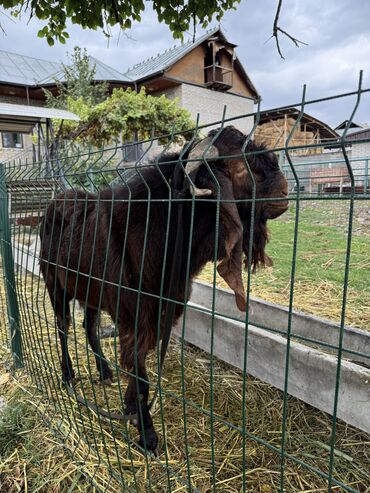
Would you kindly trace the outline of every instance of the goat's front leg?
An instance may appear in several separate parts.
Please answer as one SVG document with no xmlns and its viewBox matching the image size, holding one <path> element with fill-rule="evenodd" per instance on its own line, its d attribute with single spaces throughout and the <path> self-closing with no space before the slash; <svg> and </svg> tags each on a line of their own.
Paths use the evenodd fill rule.
<svg viewBox="0 0 370 493">
<path fill-rule="evenodd" d="M 154 428 L 152 418 L 150 414 L 148 405 L 149 389 L 149 385 L 148 378 L 145 366 L 145 357 L 142 361 L 137 361 L 137 369 L 135 366 L 131 369 L 128 386 L 125 395 L 125 414 L 128 420 L 136 426 L 140 434 L 139 444 L 147 452 L 157 455 L 158 441 L 158 437 Z"/>
<path fill-rule="evenodd" d="M 97 331 L 96 327 L 97 323 L 97 311 L 87 307 L 85 310 L 85 316 L 83 324 L 86 330 L 89 343 L 93 351 L 96 363 L 97 369 L 100 375 L 100 379 L 104 384 L 108 385 L 112 385 L 113 376 L 112 372 L 108 364 L 101 348 L 100 341 L 97 335 Z"/>
</svg>

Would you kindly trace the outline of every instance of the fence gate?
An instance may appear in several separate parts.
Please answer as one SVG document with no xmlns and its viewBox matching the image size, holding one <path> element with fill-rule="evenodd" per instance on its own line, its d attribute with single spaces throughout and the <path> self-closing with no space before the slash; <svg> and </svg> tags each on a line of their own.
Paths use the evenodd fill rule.
<svg viewBox="0 0 370 493">
<path fill-rule="evenodd" d="M 284 147 L 271 150 L 253 142 L 253 133 L 258 124 L 259 112 L 228 121 L 227 112 L 209 136 L 207 127 L 198 127 L 186 134 L 187 144 L 181 153 L 170 154 L 176 135 L 161 137 L 166 143 L 161 154 L 151 161 L 150 142 L 143 143 L 144 154 L 130 168 L 124 168 L 122 147 L 59 157 L 55 162 L 10 164 L 0 167 L 0 239 L 1 245 L 0 318 L 0 344 L 3 355 L 11 353 L 17 375 L 25 377 L 32 400 L 89 481 L 101 492 L 270 492 L 369 491 L 368 424 L 369 409 L 369 262 L 370 240 L 366 213 L 370 197 L 366 186 L 357 190 L 345 134 L 329 145 L 343 153 L 347 189 L 334 194 L 304 187 L 312 175 L 306 162 L 304 176 L 294 164 L 294 150 L 319 149 L 322 143 L 290 147 L 290 141 L 307 107 L 331 103 L 341 107 L 349 97 L 357 99 L 348 119 L 348 128 L 360 103 L 370 92 L 360 87 L 349 95 L 312 101 L 301 100 L 296 121 Z M 178 318 L 161 373 L 161 338 L 174 317 Z M 240 120 L 253 116 L 255 123 L 247 137 L 235 130 Z M 285 152 L 286 182 L 278 165 L 278 154 Z M 157 388 L 157 401 L 148 414 L 148 405 Z M 189 301 L 192 276 L 198 278 Z M 272 232 L 268 247 L 266 220 Z M 242 250 L 246 264 L 240 277 Z M 323 177 L 325 162 L 315 176 Z M 252 271 L 262 262 L 266 269 Z"/>
</svg>

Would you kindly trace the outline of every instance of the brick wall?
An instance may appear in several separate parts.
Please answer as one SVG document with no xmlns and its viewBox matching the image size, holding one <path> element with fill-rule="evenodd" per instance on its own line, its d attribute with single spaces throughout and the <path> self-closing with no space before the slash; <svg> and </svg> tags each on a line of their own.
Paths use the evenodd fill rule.
<svg viewBox="0 0 370 493">
<path fill-rule="evenodd" d="M 181 106 L 189 110 L 194 120 L 199 112 L 200 116 L 200 124 L 209 124 L 221 120 L 223 112 L 224 106 L 227 105 L 226 118 L 235 117 L 244 114 L 253 112 L 254 106 L 253 100 L 221 92 L 211 90 L 201 87 L 188 84 L 181 84 L 181 85 L 158 92 L 152 94 L 158 96 L 165 94 L 168 98 L 173 99 L 177 97 Z M 247 117 L 230 123 L 245 133 L 249 132 L 253 125 L 253 117 Z M 210 129 L 216 127 L 208 127 Z"/>
<path fill-rule="evenodd" d="M 195 120 L 198 112 L 200 115 L 200 120 L 201 124 L 207 124 L 221 120 L 223 112 L 224 106 L 227 105 L 226 114 L 226 118 L 234 117 L 253 112 L 254 106 L 253 100 L 221 92 L 211 90 L 201 87 L 184 84 L 181 87 L 182 91 L 181 104 L 190 111 Z M 248 133 L 253 126 L 253 117 L 249 117 L 231 122 L 234 126 L 243 132 Z"/>
<path fill-rule="evenodd" d="M 29 103 L 28 104 L 27 98 L 24 97 L 24 98 L 16 96 L 6 95 L 0 95 L 0 102 L 14 104 L 26 105 L 37 106 L 44 106 L 45 102 L 40 100 L 34 99 L 29 99 Z"/>
<path fill-rule="evenodd" d="M 23 160 L 28 159 L 32 159 L 32 138 L 30 134 L 22 134 L 23 146 L 22 148 L 2 148 L 2 139 L 0 134 L 0 162 L 4 162 L 19 158 Z"/>
</svg>

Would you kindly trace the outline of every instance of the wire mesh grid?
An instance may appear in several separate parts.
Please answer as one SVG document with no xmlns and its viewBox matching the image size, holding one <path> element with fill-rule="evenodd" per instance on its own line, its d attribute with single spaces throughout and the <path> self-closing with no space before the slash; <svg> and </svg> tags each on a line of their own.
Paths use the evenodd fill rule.
<svg viewBox="0 0 370 493">
<path fill-rule="evenodd" d="M 173 492 L 368 491 L 368 434 L 338 419 L 343 366 L 347 360 L 357 362 L 364 373 L 369 357 L 369 346 L 352 348 L 346 340 L 346 309 L 350 311 L 349 281 L 355 205 L 369 201 L 367 157 L 351 162 L 345 133 L 330 145 L 342 151 L 341 172 L 326 174 L 327 162 L 314 174 L 316 162 L 296 165 L 294 153 L 297 149 L 322 148 L 323 143 L 289 145 L 307 106 L 354 96 L 356 101 L 346 128 L 350 127 L 360 101 L 370 90 L 361 88 L 361 76 L 358 91 L 338 97 L 307 102 L 304 90 L 299 113 L 284 146 L 268 149 L 253 142 L 253 134 L 259 123 L 259 113 L 228 120 L 226 111 L 207 138 L 208 127 L 198 125 L 186 135 L 188 141 L 180 152 L 170 152 L 178 136 L 164 136 L 141 143 L 142 155 L 133 163 L 124 162 L 123 146 L 110 149 L 66 152 L 40 163 L 16 163 L 1 167 L 1 226 L 2 264 L 0 345 L 13 355 L 18 372 L 26 374 L 33 401 L 71 455 L 99 491 Z M 297 272 L 301 265 L 300 235 L 304 235 L 304 213 L 313 204 L 345 204 L 340 241 L 346 244 L 333 254 L 339 273 L 335 342 L 297 332 L 293 323 L 298 289 Z M 254 264 L 270 262 L 265 250 L 266 232 L 262 225 L 284 219 L 286 198 L 284 182 L 289 192 L 291 235 L 289 244 L 286 293 L 287 317 L 281 330 L 273 320 L 258 325 L 251 312 Z M 295 343 L 334 357 L 334 369 L 321 384 L 330 389 L 330 408 L 326 414 L 294 397 Z M 283 338 L 282 376 L 279 389 L 252 376 L 254 325 L 264 333 Z M 175 311 L 178 337 L 171 340 L 164 369 L 161 373 L 161 338 L 170 306 Z M 212 283 L 208 306 L 196 300 L 188 301 L 191 283 L 196 274 Z M 239 352 L 239 369 L 227 364 L 230 359 L 220 357 L 218 336 L 220 323 L 232 334 L 223 341 L 226 353 Z M 191 328 L 208 333 L 206 352 L 189 343 Z M 226 284 L 236 293 L 227 310 L 219 301 L 217 286 Z M 246 256 L 244 284 L 246 311 L 240 312 L 240 264 L 242 250 Z M 253 116 L 255 123 L 248 136 L 228 127 Z M 365 265 L 369 241 L 353 251 Z M 236 144 L 220 144 L 226 132 L 236 133 Z M 370 290 L 364 279 L 356 277 L 363 299 Z M 149 397 L 158 388 L 157 405 L 148 413 Z M 171 268 L 180 263 L 176 286 L 171 286 Z M 276 162 L 283 151 L 286 183 Z M 274 355 L 263 363 L 278 372 Z M 177 239 L 179 220 L 182 227 L 180 257 Z M 243 323 L 239 340 L 233 324 Z M 356 323 L 366 329 L 366 314 Z M 227 256 L 226 271 L 217 267 Z M 206 330 L 200 325 L 199 316 L 205 318 Z M 243 226 L 238 238 L 238 217 Z M 164 144 L 153 154 L 157 142 Z"/>
</svg>

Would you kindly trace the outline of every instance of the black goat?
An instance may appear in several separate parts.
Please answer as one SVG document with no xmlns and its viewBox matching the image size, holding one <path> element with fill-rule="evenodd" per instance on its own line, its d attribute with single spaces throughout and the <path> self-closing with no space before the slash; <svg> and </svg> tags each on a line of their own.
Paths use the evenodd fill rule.
<svg viewBox="0 0 370 493">
<path fill-rule="evenodd" d="M 136 420 L 140 436 L 139 443 L 149 451 L 156 451 L 158 440 L 148 408 L 149 385 L 145 365 L 147 353 L 156 346 L 158 330 L 163 331 L 165 309 L 160 311 L 159 299 L 162 271 L 164 267 L 163 298 L 168 297 L 171 266 L 177 228 L 178 201 L 172 202 L 168 235 L 168 256 L 164 258 L 169 206 L 169 185 L 174 176 L 174 163 L 179 155 L 168 155 L 158 165 L 140 169 L 140 173 L 127 184 L 111 189 L 103 189 L 98 195 L 72 190 L 58 196 L 48 207 L 40 229 L 41 243 L 40 266 L 56 315 L 62 350 L 62 366 L 63 380 L 69 384 L 74 375 L 67 347 L 68 327 L 70 323 L 69 301 L 75 298 L 85 307 L 85 326 L 89 342 L 96 356 L 97 367 L 103 382 L 112 379 L 112 373 L 103 355 L 96 333 L 97 310 L 104 310 L 117 322 L 120 344 L 120 365 L 131 372 L 125 397 L 126 415 L 137 415 L 140 407 L 142 419 Z M 209 164 L 218 182 L 221 200 L 238 200 L 237 205 L 222 202 L 220 207 L 218 247 L 219 272 L 235 292 L 238 307 L 245 310 L 245 295 L 241 277 L 242 253 L 248 254 L 251 210 L 252 180 L 242 158 L 209 160 Z M 268 239 L 266 221 L 282 214 L 287 208 L 287 182 L 279 168 L 276 155 L 251 142 L 247 146 L 248 160 L 256 185 L 256 197 L 275 199 L 255 203 L 255 221 L 251 261 L 254 266 L 266 263 L 265 246 Z M 180 263 L 180 280 L 177 286 L 175 320 L 179 317 L 190 294 L 185 292 L 188 251 L 191 247 L 190 280 L 215 256 L 217 209 L 215 200 L 208 201 L 201 197 L 196 199 L 193 213 L 191 201 L 183 201 L 183 233 L 184 241 Z M 232 156 L 239 155 L 247 137 L 233 127 L 225 127 L 213 144 L 219 156 Z M 206 166 L 198 166 L 194 184 L 201 190 L 209 190 L 212 199 L 217 198 L 217 187 Z M 193 215 L 193 233 L 191 238 L 190 229 Z M 217 135 L 214 130 L 209 134 L 212 139 Z"/>
</svg>

